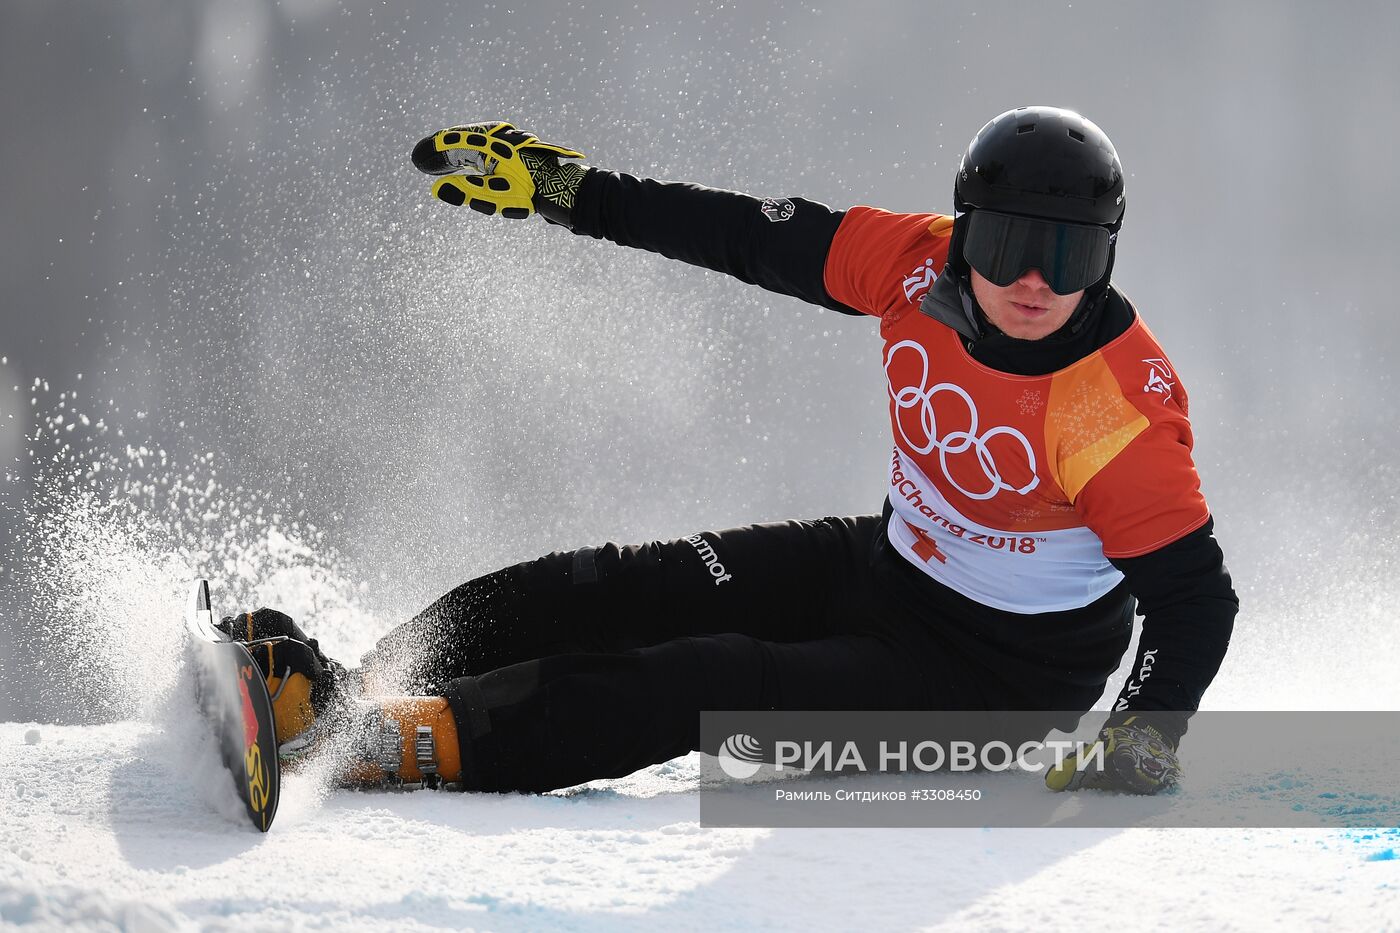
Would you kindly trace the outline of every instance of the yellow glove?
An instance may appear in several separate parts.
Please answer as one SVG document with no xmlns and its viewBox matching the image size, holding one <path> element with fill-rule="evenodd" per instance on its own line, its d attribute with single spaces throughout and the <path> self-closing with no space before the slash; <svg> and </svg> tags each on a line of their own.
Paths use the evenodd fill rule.
<svg viewBox="0 0 1400 933">
<path fill-rule="evenodd" d="M 1179 784 L 1182 771 L 1173 744 L 1158 728 L 1145 722 L 1142 717 L 1133 715 L 1119 717 L 1115 714 L 1100 732 L 1097 742 L 1086 751 L 1087 758 L 1097 746 L 1102 745 L 1104 768 L 1100 770 L 1091 765 L 1080 771 L 1077 755 L 1067 757 L 1060 766 L 1050 768 L 1046 775 L 1046 785 L 1053 791 L 1096 789 L 1147 795 L 1155 794 Z"/>
<path fill-rule="evenodd" d="M 582 153 L 564 146 L 543 142 L 530 133 L 516 129 L 509 122 L 489 121 L 447 128 L 421 140 L 411 153 L 415 167 L 427 174 L 444 176 L 432 183 L 432 196 L 458 207 L 464 204 L 482 213 L 522 219 L 539 210 L 547 219 L 567 225 L 575 194 L 588 168 L 576 163 L 559 163 L 560 158 L 583 158 Z"/>
</svg>

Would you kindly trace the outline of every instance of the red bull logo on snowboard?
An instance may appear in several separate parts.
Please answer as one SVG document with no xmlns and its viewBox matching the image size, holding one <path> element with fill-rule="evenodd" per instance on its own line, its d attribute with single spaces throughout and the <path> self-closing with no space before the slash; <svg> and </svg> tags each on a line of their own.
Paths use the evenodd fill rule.
<svg viewBox="0 0 1400 933">
<path fill-rule="evenodd" d="M 244 758 L 245 776 L 249 805 L 256 812 L 263 813 L 270 798 L 269 777 L 258 741 L 260 726 L 247 683 L 254 677 L 254 669 L 248 665 L 241 665 L 239 671 L 238 685 L 240 696 L 244 743 Z"/>
</svg>

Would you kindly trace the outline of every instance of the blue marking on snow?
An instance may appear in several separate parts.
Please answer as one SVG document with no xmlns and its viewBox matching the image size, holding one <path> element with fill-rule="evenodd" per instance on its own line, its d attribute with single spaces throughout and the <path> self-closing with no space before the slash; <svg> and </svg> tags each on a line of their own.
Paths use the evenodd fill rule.
<svg viewBox="0 0 1400 933">
<path fill-rule="evenodd" d="M 1400 828 L 1382 828 L 1363 831 L 1359 830 L 1348 830 L 1341 837 L 1357 845 L 1376 850 L 1367 853 L 1364 857 L 1364 861 L 1375 862 L 1400 860 Z M 1385 844 L 1385 848 L 1378 847 Z"/>
</svg>

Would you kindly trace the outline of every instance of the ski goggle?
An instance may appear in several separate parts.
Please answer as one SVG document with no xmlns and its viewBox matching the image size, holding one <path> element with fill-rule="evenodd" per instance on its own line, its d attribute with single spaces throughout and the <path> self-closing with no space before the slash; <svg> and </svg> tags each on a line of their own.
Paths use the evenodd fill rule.
<svg viewBox="0 0 1400 933">
<path fill-rule="evenodd" d="M 1112 236 L 1106 227 L 1044 220 L 975 209 L 971 213 L 962 252 L 969 265 L 996 286 L 1009 286 L 1031 268 L 1040 270 L 1052 290 L 1058 295 L 1067 295 L 1086 288 L 1099 280 L 1107 269 Z"/>
</svg>

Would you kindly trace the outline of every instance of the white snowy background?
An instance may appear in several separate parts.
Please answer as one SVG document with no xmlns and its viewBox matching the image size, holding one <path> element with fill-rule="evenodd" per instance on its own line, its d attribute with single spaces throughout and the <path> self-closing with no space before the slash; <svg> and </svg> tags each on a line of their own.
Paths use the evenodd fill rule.
<svg viewBox="0 0 1400 933">
<path fill-rule="evenodd" d="M 1400 929 L 1400 831 L 1384 828 L 1268 830 L 742 830 L 699 827 L 695 758 L 544 797 L 334 793 L 315 774 L 290 777 L 273 833 L 249 832 L 183 703 L 178 626 L 192 575 L 211 576 L 222 608 L 271 603 L 294 613 L 337 657 L 353 659 L 387 629 L 463 579 L 554 549 L 682 535 L 746 522 L 877 510 L 888 431 L 875 328 L 709 274 L 529 223 L 496 221 L 434 203 L 406 155 L 419 136 L 461 120 L 503 117 L 584 151 L 599 166 L 750 191 L 904 210 L 948 210 L 956 160 L 977 126 L 1011 105 L 1052 102 L 1084 110 L 1113 136 L 1130 176 L 1117 280 L 1138 303 L 1190 387 L 1200 469 L 1243 606 L 1231 652 L 1205 703 L 1213 709 L 1397 709 L 1396 480 L 1394 218 L 1400 211 L 1394 115 L 1400 11 L 1390 3 L 862 3 L 858 4 L 336 3 L 331 0 L 10 1 L 0 6 L 0 169 L 0 835 L 0 926 L 112 929 L 1015 929 L 1078 924 L 1196 929 Z M 1041 793 L 1031 775 L 1006 775 L 1004 793 Z"/>
</svg>

